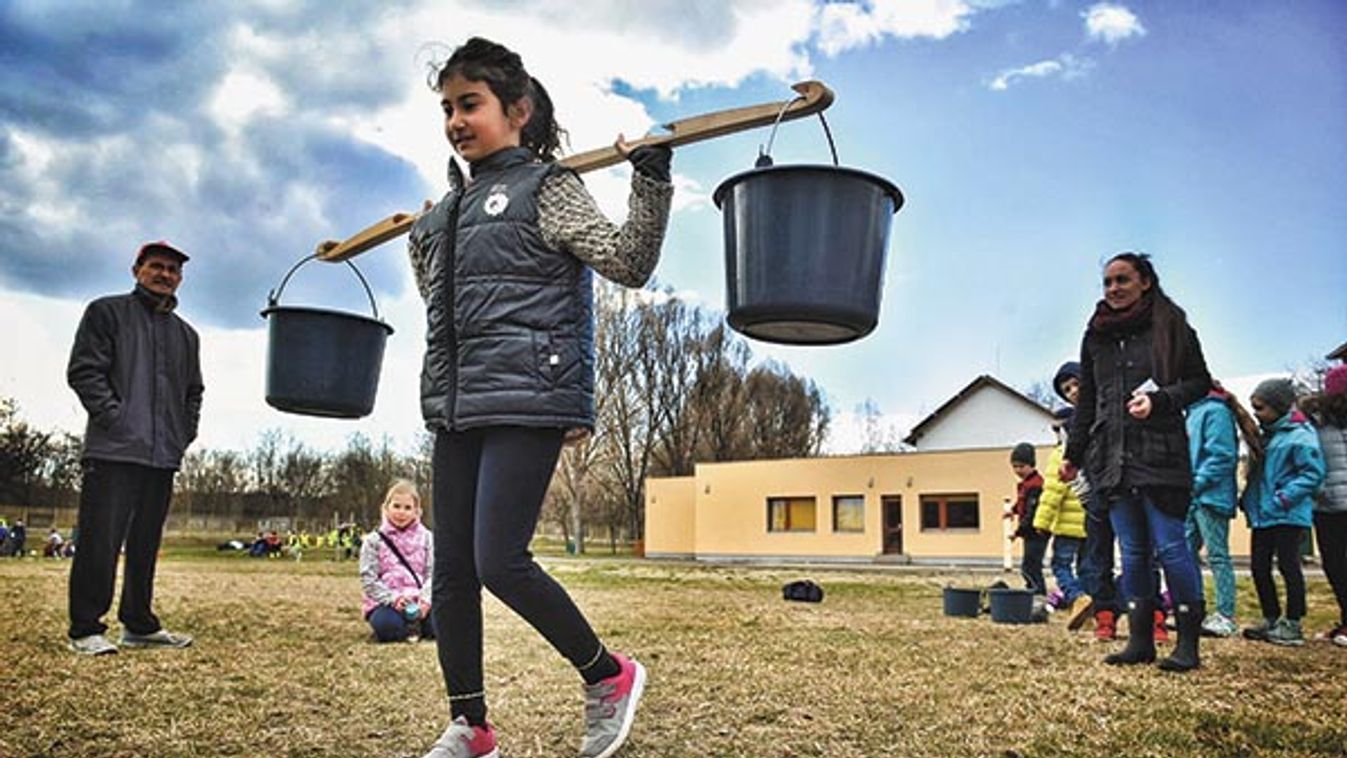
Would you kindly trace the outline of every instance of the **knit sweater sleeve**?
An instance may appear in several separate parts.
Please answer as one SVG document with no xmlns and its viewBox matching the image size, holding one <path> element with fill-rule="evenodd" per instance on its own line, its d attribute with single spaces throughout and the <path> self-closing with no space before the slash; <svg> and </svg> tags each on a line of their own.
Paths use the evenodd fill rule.
<svg viewBox="0 0 1347 758">
<path fill-rule="evenodd" d="M 411 234 L 408 239 L 407 247 L 408 255 L 417 288 L 424 301 L 429 301 L 430 295 L 429 266 L 429 252 L 422 244 L 422 240 L 415 234 Z"/>
<path fill-rule="evenodd" d="M 649 178 L 633 170 L 627 220 L 620 227 L 606 218 L 580 180 L 572 171 L 559 171 L 545 180 L 538 194 L 538 223 L 544 242 L 554 248 L 571 253 L 603 277 L 627 287 L 640 287 L 649 279 L 656 266 L 667 225 L 673 190 L 673 185 Z"/>
</svg>

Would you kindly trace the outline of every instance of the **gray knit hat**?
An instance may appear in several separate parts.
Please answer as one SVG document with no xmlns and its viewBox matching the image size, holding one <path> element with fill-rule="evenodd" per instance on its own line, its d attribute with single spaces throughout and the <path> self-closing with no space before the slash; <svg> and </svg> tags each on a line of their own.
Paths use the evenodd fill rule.
<svg viewBox="0 0 1347 758">
<path fill-rule="evenodd" d="M 1251 397 L 1261 400 L 1280 415 L 1287 413 L 1297 400 L 1294 385 L 1290 379 L 1282 378 L 1267 379 L 1256 386 Z"/>
<path fill-rule="evenodd" d="M 1036 465 L 1036 451 L 1032 444 L 1025 442 L 1020 442 L 1013 449 L 1010 457 L 1011 463 L 1020 463 L 1028 465 L 1032 467 Z"/>
</svg>

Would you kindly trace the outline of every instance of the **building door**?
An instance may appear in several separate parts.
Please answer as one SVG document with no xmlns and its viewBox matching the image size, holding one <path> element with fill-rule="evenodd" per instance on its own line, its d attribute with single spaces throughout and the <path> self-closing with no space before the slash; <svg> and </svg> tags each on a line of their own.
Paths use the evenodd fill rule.
<svg viewBox="0 0 1347 758">
<path fill-rule="evenodd" d="M 902 527 L 902 497 L 895 495 L 882 496 L 883 524 L 883 554 L 903 554 Z"/>
</svg>

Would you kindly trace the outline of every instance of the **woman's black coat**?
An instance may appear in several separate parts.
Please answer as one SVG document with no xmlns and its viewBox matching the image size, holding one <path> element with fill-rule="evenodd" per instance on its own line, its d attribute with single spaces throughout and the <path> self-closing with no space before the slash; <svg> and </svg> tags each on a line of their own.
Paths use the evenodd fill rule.
<svg viewBox="0 0 1347 758">
<path fill-rule="evenodd" d="M 1072 424 L 1065 457 L 1084 469 L 1094 489 L 1102 491 L 1135 487 L 1159 487 L 1190 490 L 1192 478 L 1184 416 L 1184 408 L 1209 392 L 1211 381 L 1196 333 L 1185 324 L 1181 333 L 1186 341 L 1178 353 L 1184 356 L 1175 379 L 1151 392 L 1152 412 L 1144 421 L 1130 416 L 1126 406 L 1134 391 L 1153 378 L 1158 385 L 1152 347 L 1155 327 L 1148 321 L 1132 329 L 1106 333 L 1094 328 L 1087 329 L 1081 348 L 1081 381 L 1077 409 Z"/>
</svg>

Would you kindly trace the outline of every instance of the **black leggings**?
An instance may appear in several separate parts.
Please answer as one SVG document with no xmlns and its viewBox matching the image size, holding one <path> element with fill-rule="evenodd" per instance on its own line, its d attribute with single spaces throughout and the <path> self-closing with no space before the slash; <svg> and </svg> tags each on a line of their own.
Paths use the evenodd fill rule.
<svg viewBox="0 0 1347 758">
<path fill-rule="evenodd" d="M 1323 567 L 1335 595 L 1339 610 L 1339 624 L 1347 627 L 1347 512 L 1315 512 L 1314 517 L 1315 533 Z"/>
<path fill-rule="evenodd" d="M 1302 527 L 1286 526 L 1263 527 L 1252 530 L 1251 572 L 1264 619 L 1277 619 L 1281 614 L 1277 591 L 1272 575 L 1272 559 L 1276 556 L 1278 569 L 1286 586 L 1286 617 L 1291 620 L 1299 620 L 1304 617 L 1306 610 L 1306 591 L 1300 556 L 1300 544 L 1306 530 Z"/>
<path fill-rule="evenodd" d="M 486 710 L 483 679 L 481 587 L 485 587 L 540 632 L 578 670 L 592 666 L 603 652 L 602 644 L 566 592 L 535 563 L 528 548 L 562 444 L 563 430 L 516 427 L 493 427 L 459 432 L 438 432 L 433 455 L 433 503 L 435 558 L 432 591 L 432 613 L 437 633 L 437 652 L 450 699 L 452 717 L 465 716 L 474 723 L 482 723 Z"/>
</svg>

